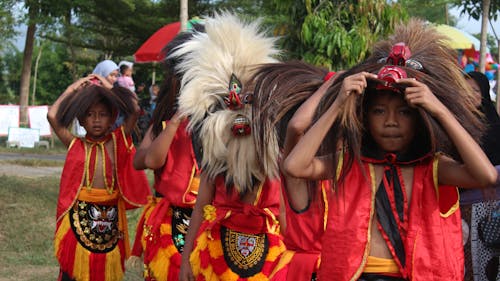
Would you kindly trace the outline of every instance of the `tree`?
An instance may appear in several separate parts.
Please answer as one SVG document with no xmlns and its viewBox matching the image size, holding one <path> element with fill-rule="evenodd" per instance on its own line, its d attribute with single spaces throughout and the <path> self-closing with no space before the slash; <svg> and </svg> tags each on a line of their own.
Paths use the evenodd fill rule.
<svg viewBox="0 0 500 281">
<path fill-rule="evenodd" d="M 461 6 L 462 8 L 461 14 L 467 14 L 471 17 L 477 20 L 481 17 L 481 21 L 480 56 L 479 65 L 480 71 L 484 73 L 485 69 L 486 46 L 487 40 L 487 26 L 490 19 L 496 20 L 500 11 L 500 0 L 457 0 L 457 6 Z"/>
<path fill-rule="evenodd" d="M 334 1 L 314 0 L 288 0 L 282 1 L 274 0 L 280 14 L 284 15 L 284 20 L 277 28 L 279 34 L 284 35 L 283 47 L 289 51 L 289 57 L 304 60 L 310 63 L 323 66 L 332 69 L 342 69 L 352 66 L 367 57 L 370 46 L 382 37 L 392 32 L 394 24 L 399 21 L 408 18 L 405 11 L 399 3 L 382 0 Z"/>
<path fill-rule="evenodd" d="M 408 13 L 411 17 L 415 17 L 427 20 L 427 21 L 438 24 L 445 24 L 455 26 L 457 22 L 457 18 L 453 16 L 448 13 L 449 7 L 454 4 L 454 0 L 401 0 L 397 2 L 408 11 Z"/>
<path fill-rule="evenodd" d="M 12 12 L 14 8 L 16 1 L 7 0 L 0 1 L 0 42 L 6 42 L 17 34 L 14 28 L 16 22 Z M 0 43 L 0 54 L 7 45 L 1 44 Z"/>
</svg>

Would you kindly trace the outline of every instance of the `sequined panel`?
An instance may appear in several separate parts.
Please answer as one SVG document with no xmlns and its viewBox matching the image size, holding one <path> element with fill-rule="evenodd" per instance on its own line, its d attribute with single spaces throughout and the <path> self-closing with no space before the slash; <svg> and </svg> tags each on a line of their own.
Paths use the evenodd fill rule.
<svg viewBox="0 0 500 281">
<path fill-rule="evenodd" d="M 173 243 L 176 247 L 180 254 L 183 252 L 185 241 L 185 236 L 186 236 L 192 212 L 192 208 L 182 208 L 173 206 L 171 212 L 172 210 L 172 237 Z"/>
<path fill-rule="evenodd" d="M 105 253 L 113 250 L 121 236 L 122 236 L 118 229 L 118 210 L 117 206 L 109 206 L 99 205 L 82 201 L 77 201 L 74 206 L 70 210 L 70 218 L 71 226 L 80 244 L 85 248 L 93 252 Z"/>
</svg>

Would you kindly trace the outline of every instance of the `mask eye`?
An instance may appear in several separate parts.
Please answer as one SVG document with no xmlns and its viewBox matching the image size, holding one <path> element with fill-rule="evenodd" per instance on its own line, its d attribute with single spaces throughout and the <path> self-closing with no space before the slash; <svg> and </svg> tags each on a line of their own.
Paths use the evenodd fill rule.
<svg viewBox="0 0 500 281">
<path fill-rule="evenodd" d="M 253 93 L 248 93 L 244 95 L 243 95 L 242 99 L 243 103 L 248 104 L 252 104 L 253 102 Z"/>
</svg>

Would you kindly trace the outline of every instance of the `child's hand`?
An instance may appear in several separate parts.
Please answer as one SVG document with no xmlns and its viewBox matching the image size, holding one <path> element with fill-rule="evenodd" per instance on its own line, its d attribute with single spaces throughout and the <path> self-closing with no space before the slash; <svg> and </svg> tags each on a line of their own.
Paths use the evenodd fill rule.
<svg viewBox="0 0 500 281">
<path fill-rule="evenodd" d="M 113 87 L 113 85 L 109 83 L 107 79 L 97 74 L 91 74 L 87 77 L 93 76 L 93 78 L 98 79 L 101 83 L 102 86 L 108 89 L 112 89 Z"/>
<path fill-rule="evenodd" d="M 376 79 L 377 75 L 367 72 L 359 72 L 361 73 L 354 74 L 347 77 L 343 80 L 339 95 L 337 99 L 339 103 L 343 104 L 344 101 L 352 94 L 361 95 L 364 91 L 367 86 L 367 79 L 371 78 Z"/>
<path fill-rule="evenodd" d="M 410 106 L 415 107 L 419 106 L 423 108 L 427 111 L 432 115 L 435 116 L 437 113 L 442 112 L 445 107 L 441 102 L 432 92 L 427 85 L 413 78 L 398 79 L 395 83 L 407 85 L 407 87 L 404 92 L 406 100 Z"/>
</svg>

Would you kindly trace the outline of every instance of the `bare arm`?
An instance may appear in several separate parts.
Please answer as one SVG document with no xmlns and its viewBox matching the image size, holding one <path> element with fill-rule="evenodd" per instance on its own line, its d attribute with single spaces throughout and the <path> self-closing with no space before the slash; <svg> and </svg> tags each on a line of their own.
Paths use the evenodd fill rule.
<svg viewBox="0 0 500 281">
<path fill-rule="evenodd" d="M 303 135 L 306 130 L 310 125 L 314 116 L 314 114 L 319 103 L 329 87 L 330 87 L 335 79 L 331 78 L 321 85 L 316 92 L 312 95 L 299 107 L 290 120 L 287 127 L 282 158 L 287 158 L 291 151 Z M 299 211 L 304 210 L 308 206 L 310 198 L 310 193 L 308 195 L 307 180 L 296 178 L 286 173 L 285 169 L 281 169 L 285 178 L 284 183 L 289 203 L 293 209 Z"/>
<path fill-rule="evenodd" d="M 182 260 L 180 268 L 179 281 L 195 281 L 192 271 L 189 259 L 192 252 L 195 240 L 200 227 L 203 220 L 203 210 L 204 206 L 212 203 L 214 197 L 215 191 L 215 187 L 214 183 L 207 178 L 206 174 L 202 173 L 200 180 L 200 187 L 195 206 L 193 210 L 187 234 L 185 238 L 185 242 L 184 249 L 182 255 Z"/>
<path fill-rule="evenodd" d="M 148 168 L 145 164 L 145 158 L 147 151 L 150 146 L 152 142 L 152 126 L 150 126 L 146 132 L 134 156 L 133 165 L 136 170 L 143 170 Z"/>
<path fill-rule="evenodd" d="M 56 117 L 58 111 L 61 103 L 65 98 L 72 94 L 77 94 L 77 91 L 86 85 L 89 81 L 95 77 L 92 73 L 86 77 L 81 78 L 70 85 L 65 90 L 58 98 L 50 108 L 47 114 L 47 118 L 50 124 L 54 131 L 54 132 L 65 146 L 68 147 L 74 137 L 70 130 L 59 123 Z"/>
<path fill-rule="evenodd" d="M 136 124 L 138 118 L 140 114 L 140 108 L 137 99 L 134 99 L 134 108 L 132 114 L 127 117 L 124 121 L 123 125 L 125 134 L 131 134 Z"/>
<path fill-rule="evenodd" d="M 366 72 L 362 72 L 346 77 L 343 82 L 338 97 L 327 110 L 302 137 L 290 152 L 284 162 L 283 167 L 286 173 L 294 177 L 316 180 L 328 178 L 333 175 L 333 170 L 332 163 L 323 158 L 315 157 L 320 146 L 328 131 L 335 121 L 346 99 L 352 94 L 358 96 L 363 92 L 367 85 L 366 78 L 376 78 L 376 75 Z"/>
<path fill-rule="evenodd" d="M 442 126 L 456 147 L 463 161 L 463 164 L 445 156 L 441 156 L 439 160 L 438 179 L 440 184 L 454 185 L 459 186 L 464 188 L 485 187 L 491 186 L 496 182 L 497 174 L 496 170 L 478 144 L 462 126 L 445 105 L 439 101 L 426 85 L 414 79 L 401 79 L 399 82 L 409 85 L 405 92 L 408 103 L 413 106 L 420 106 L 434 116 Z"/>
<path fill-rule="evenodd" d="M 153 140 L 151 144 L 147 150 L 145 157 L 145 166 L 151 169 L 157 169 L 161 167 L 165 164 L 167 154 L 170 148 L 171 144 L 179 126 L 182 121 L 179 117 L 179 115 L 177 112 L 168 122 L 164 130 Z"/>
</svg>

